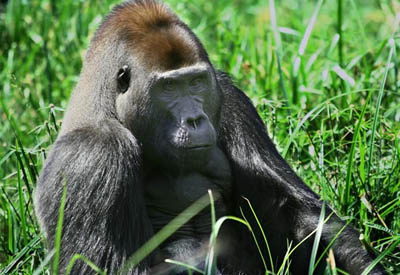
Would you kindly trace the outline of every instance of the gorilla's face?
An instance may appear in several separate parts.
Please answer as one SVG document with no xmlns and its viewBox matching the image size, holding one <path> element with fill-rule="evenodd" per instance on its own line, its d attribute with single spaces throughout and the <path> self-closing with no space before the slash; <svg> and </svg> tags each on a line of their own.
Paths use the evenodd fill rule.
<svg viewBox="0 0 400 275">
<path fill-rule="evenodd" d="M 123 91 L 127 91 L 128 95 L 123 95 L 124 100 L 117 98 L 117 111 L 120 118 L 125 125 L 137 125 L 131 130 L 141 143 L 145 159 L 149 160 L 153 163 L 165 167 L 175 167 L 186 169 L 194 168 L 200 165 L 204 165 L 209 159 L 210 153 L 216 145 L 217 135 L 216 130 L 210 117 L 215 118 L 217 114 L 213 100 L 216 96 L 218 91 L 214 74 L 207 64 L 201 63 L 195 65 L 160 73 L 153 73 L 147 84 L 139 91 L 133 87 L 129 88 L 130 79 L 126 75 L 130 73 L 128 67 L 123 67 L 118 76 L 118 87 Z M 147 105 L 147 109 L 141 109 L 141 104 Z M 120 103 L 128 99 L 129 105 Z"/>
</svg>

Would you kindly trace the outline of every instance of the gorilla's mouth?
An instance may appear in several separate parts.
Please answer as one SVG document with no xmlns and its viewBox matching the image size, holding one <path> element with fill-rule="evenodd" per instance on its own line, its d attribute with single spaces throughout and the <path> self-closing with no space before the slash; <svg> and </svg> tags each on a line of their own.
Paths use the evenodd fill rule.
<svg viewBox="0 0 400 275">
<path fill-rule="evenodd" d="M 185 147 L 186 150 L 196 151 L 207 150 L 211 148 L 213 146 L 210 144 L 204 144 L 202 145 L 196 145 Z"/>
</svg>

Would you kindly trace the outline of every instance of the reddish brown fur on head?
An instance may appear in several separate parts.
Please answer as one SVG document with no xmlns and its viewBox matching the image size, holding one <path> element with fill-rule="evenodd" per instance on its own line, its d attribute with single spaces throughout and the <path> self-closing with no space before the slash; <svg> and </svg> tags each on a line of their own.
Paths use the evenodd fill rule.
<svg viewBox="0 0 400 275">
<path fill-rule="evenodd" d="M 119 38 L 127 41 L 137 57 L 140 58 L 142 64 L 152 70 L 167 70 L 176 69 L 180 67 L 191 65 L 200 61 L 199 51 L 202 51 L 194 40 L 193 35 L 185 28 L 183 23 L 179 19 L 166 5 L 154 0 L 139 0 L 135 1 L 129 1 L 115 8 L 99 29 L 95 41 L 111 34 L 117 34 Z"/>
</svg>

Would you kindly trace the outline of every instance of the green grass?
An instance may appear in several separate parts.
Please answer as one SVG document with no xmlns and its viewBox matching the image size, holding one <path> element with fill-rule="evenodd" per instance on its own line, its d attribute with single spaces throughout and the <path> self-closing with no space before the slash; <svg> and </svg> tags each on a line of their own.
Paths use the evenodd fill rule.
<svg viewBox="0 0 400 275">
<path fill-rule="evenodd" d="M 268 126 L 270 135 L 286 159 L 307 184 L 333 206 L 343 218 L 361 231 L 364 244 L 377 254 L 389 273 L 400 274 L 400 44 L 399 20 L 400 4 L 395 0 L 338 0 L 334 1 L 300 0 L 270 1 L 252 0 L 233 1 L 223 0 L 166 0 L 168 4 L 182 17 L 202 40 L 215 66 L 230 73 L 238 86 L 250 96 Z M 52 267 L 45 267 L 43 272 L 37 269 L 41 264 L 49 261 L 33 212 L 32 195 L 42 163 L 57 134 L 69 96 L 78 79 L 84 53 L 93 34 L 101 19 L 117 1 L 108 0 L 100 1 L 9 0 L 8 5 L 0 8 L 0 237 L 0 274 L 38 274 L 47 273 Z"/>
</svg>

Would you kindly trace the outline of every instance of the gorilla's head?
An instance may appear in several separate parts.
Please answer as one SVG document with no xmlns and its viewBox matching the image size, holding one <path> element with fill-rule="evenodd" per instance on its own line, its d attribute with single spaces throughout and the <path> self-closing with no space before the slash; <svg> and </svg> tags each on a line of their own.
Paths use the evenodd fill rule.
<svg viewBox="0 0 400 275">
<path fill-rule="evenodd" d="M 197 38 L 190 30 L 168 7 L 152 1 L 137 1 L 125 5 L 121 5 L 114 9 L 98 29 L 88 51 L 83 73 L 90 72 L 90 81 L 85 84 L 99 86 L 76 89 L 87 91 L 88 95 L 78 97 L 80 102 L 71 105 L 76 107 L 75 113 L 81 113 L 80 117 L 85 116 L 89 119 L 94 118 L 114 117 L 135 135 L 142 146 L 144 157 L 156 165 L 186 168 L 196 165 L 200 165 L 208 160 L 209 153 L 216 144 L 222 94 L 217 83 L 214 70 L 203 47 Z M 82 103 L 86 98 L 92 102 Z"/>
</svg>

